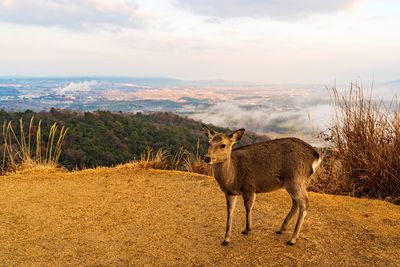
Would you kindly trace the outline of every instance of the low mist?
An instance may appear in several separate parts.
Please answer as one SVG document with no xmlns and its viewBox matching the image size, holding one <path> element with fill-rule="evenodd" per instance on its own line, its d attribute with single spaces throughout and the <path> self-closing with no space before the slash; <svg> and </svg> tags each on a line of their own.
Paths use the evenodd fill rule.
<svg viewBox="0 0 400 267">
<path fill-rule="evenodd" d="M 263 133 L 277 135 L 303 134 L 312 137 L 318 134 L 319 132 L 327 129 L 331 116 L 331 106 L 327 103 L 317 103 L 304 105 L 300 107 L 287 108 L 277 107 L 244 107 L 232 102 L 222 102 L 211 106 L 207 111 L 202 112 L 191 115 L 192 119 L 200 120 L 204 122 L 224 127 L 233 128 L 244 128 L 259 133 Z"/>
</svg>

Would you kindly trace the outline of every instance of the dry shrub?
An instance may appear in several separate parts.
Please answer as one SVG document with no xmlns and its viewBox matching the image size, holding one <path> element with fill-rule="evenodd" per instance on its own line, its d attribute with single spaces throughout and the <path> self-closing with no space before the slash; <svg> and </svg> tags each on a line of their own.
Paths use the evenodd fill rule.
<svg viewBox="0 0 400 267">
<path fill-rule="evenodd" d="M 169 169 L 174 170 L 182 170 L 184 163 L 186 159 L 191 153 L 187 151 L 184 147 L 181 147 L 179 151 L 175 155 L 171 155 L 169 158 Z"/>
<path fill-rule="evenodd" d="M 322 193 L 333 194 L 339 194 L 352 195 L 348 192 L 352 192 L 351 187 L 348 179 L 344 179 L 343 173 L 341 173 L 343 169 L 340 161 L 335 159 L 333 156 L 333 149 L 326 149 L 322 153 L 323 160 L 317 170 L 315 175 L 313 175 L 308 188 L 311 191 Z"/>
<path fill-rule="evenodd" d="M 197 145 L 196 153 L 187 153 L 185 159 L 184 166 L 187 172 L 192 172 L 211 176 L 212 175 L 211 166 L 204 162 L 203 158 L 199 155 L 200 148 L 200 144 L 198 140 Z"/>
<path fill-rule="evenodd" d="M 137 167 L 142 168 L 162 169 L 165 170 L 182 170 L 182 163 L 185 157 L 188 152 L 182 147 L 177 154 L 170 154 L 169 150 L 161 148 L 155 151 L 153 148 L 148 147 L 141 155 L 140 160 L 134 160 L 133 162 Z"/>
<path fill-rule="evenodd" d="M 147 150 L 142 153 L 139 161 L 136 161 L 137 166 L 141 168 L 165 169 L 168 169 L 169 164 L 167 150 L 163 149 L 159 149 L 156 153 L 152 148 L 148 147 Z"/>
<path fill-rule="evenodd" d="M 191 172 L 207 175 L 211 175 L 211 169 L 202 159 L 199 153 L 200 149 L 200 145 L 198 141 L 197 145 L 197 149 L 195 153 L 188 152 L 183 146 L 176 154 L 171 154 L 168 150 L 164 149 L 160 149 L 155 152 L 152 148 L 148 147 L 147 150 L 142 153 L 140 160 L 133 161 L 133 165 L 140 168 L 147 168 L 169 170 L 175 170 Z"/>
<path fill-rule="evenodd" d="M 37 126 L 34 125 L 34 116 L 30 120 L 28 128 L 25 129 L 23 118 L 20 119 L 18 126 L 15 131 L 12 121 L 4 121 L 3 126 L 3 140 L 4 142 L 2 146 L 3 150 L 2 174 L 17 172 L 46 171 L 54 171 L 62 168 L 58 163 L 61 154 L 63 141 L 68 129 L 63 127 L 60 130 L 55 122 L 52 126 L 49 131 L 47 142 L 43 145 L 43 139 L 41 131 L 41 121 L 39 121 Z"/>
<path fill-rule="evenodd" d="M 326 189 L 329 193 L 346 194 L 358 197 L 369 197 L 383 199 L 400 204 L 400 111 L 398 102 L 394 100 L 387 104 L 382 101 L 375 101 L 370 97 L 366 99 L 360 86 L 352 84 L 349 92 L 341 95 L 335 87 L 332 95 L 335 114 L 326 139 L 332 143 L 331 155 L 326 158 L 321 171 L 326 173 L 317 177 L 318 182 L 327 185 Z"/>
</svg>

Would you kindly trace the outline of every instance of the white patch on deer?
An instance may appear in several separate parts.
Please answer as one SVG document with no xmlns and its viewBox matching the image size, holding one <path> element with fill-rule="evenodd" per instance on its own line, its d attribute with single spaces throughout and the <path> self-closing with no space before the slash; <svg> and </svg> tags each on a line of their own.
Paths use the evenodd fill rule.
<svg viewBox="0 0 400 267">
<path fill-rule="evenodd" d="M 317 161 L 316 159 L 312 164 L 313 173 L 315 173 L 317 168 L 318 168 L 320 164 L 322 161 L 322 157 L 319 157 Z"/>
</svg>

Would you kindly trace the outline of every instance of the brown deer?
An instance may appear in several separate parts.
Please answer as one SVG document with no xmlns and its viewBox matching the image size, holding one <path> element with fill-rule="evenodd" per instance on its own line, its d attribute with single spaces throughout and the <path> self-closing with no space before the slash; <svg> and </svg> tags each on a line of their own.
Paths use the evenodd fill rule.
<svg viewBox="0 0 400 267">
<path fill-rule="evenodd" d="M 256 193 L 270 192 L 285 187 L 292 199 L 292 207 L 276 234 L 282 234 L 299 207 L 299 214 L 292 238 L 286 243 L 293 246 L 298 239 L 300 230 L 307 212 L 308 202 L 308 197 L 306 189 L 309 177 L 314 173 L 321 161 L 319 154 L 312 146 L 297 138 L 282 138 L 232 149 L 234 144 L 242 138 L 245 130 L 240 128 L 229 135 L 216 132 L 203 124 L 202 126 L 209 141 L 209 149 L 204 159 L 206 163 L 211 164 L 214 176 L 220 187 L 226 196 L 227 212 L 226 232 L 222 245 L 228 245 L 231 239 L 232 218 L 238 194 L 243 196 L 246 213 L 246 225 L 241 234 L 250 234 L 252 222 L 252 208 L 255 201 Z"/>
</svg>

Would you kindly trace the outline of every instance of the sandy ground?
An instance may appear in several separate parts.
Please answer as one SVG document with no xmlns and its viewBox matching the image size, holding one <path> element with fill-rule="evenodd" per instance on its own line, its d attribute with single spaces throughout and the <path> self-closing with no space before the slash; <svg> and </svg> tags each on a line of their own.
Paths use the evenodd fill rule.
<svg viewBox="0 0 400 267">
<path fill-rule="evenodd" d="M 248 236 L 242 236 L 240 232 L 244 225 L 244 210 L 241 199 L 235 213 L 232 243 L 227 247 L 221 246 L 225 224 L 225 199 L 214 180 L 209 177 L 186 173 L 152 170 L 138 170 L 124 166 L 117 168 L 105 168 L 71 173 L 18 175 L 0 178 L 0 266 L 68 266 L 72 265 L 107 266 L 195 265 L 288 266 L 400 266 L 400 206 L 379 201 L 310 193 L 310 207 L 299 242 L 291 247 L 284 244 L 291 234 L 293 222 L 288 232 L 282 235 L 275 234 L 290 206 L 291 200 L 283 190 L 272 193 L 258 195 L 255 206 L 253 232 Z"/>
</svg>

